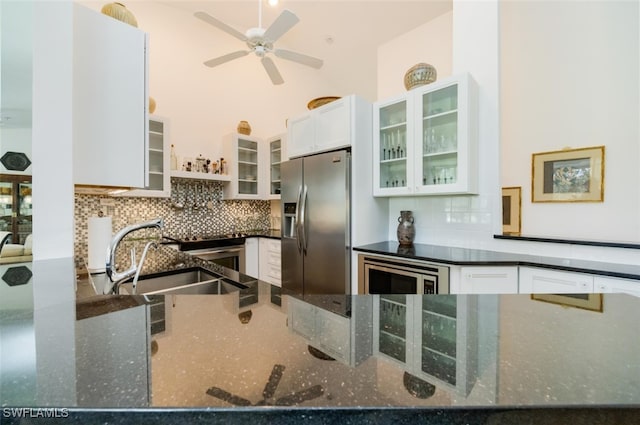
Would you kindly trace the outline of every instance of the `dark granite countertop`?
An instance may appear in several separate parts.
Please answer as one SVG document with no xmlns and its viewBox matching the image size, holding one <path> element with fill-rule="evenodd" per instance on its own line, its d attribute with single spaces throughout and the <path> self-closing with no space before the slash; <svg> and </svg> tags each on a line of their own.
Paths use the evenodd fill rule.
<svg viewBox="0 0 640 425">
<path fill-rule="evenodd" d="M 270 230 L 252 232 L 248 233 L 247 237 L 262 237 L 274 239 L 281 239 L 281 230 L 277 229 L 268 229 Z"/>
<path fill-rule="evenodd" d="M 562 423 L 634 423 L 640 411 L 640 298 L 622 294 L 603 294 L 603 312 L 588 311 L 535 300 L 528 295 L 459 295 L 353 296 L 351 318 L 339 317 L 304 301 L 280 294 L 279 288 L 257 280 L 249 284 L 254 296 L 248 299 L 238 292 L 221 295 L 173 295 L 129 302 L 122 296 L 102 297 L 122 307 L 96 316 L 78 314 L 78 305 L 91 300 L 75 300 L 73 260 L 34 262 L 32 281 L 19 287 L 0 286 L 0 300 L 13 299 L 12 305 L 0 304 L 0 335 L 3 354 L 0 372 L 0 400 L 4 423 L 23 423 L 10 408 L 29 407 L 28 415 L 45 414 L 35 408 L 52 408 L 67 423 L 194 423 L 205 420 L 214 423 L 378 423 L 465 424 Z M 331 360 L 320 354 L 343 349 L 348 343 L 346 359 Z M 163 321 L 161 331 L 153 331 L 152 322 Z"/>
<path fill-rule="evenodd" d="M 468 266 L 528 266 L 594 274 L 615 277 L 640 280 L 640 265 L 612 263 L 574 259 L 539 256 L 483 250 L 421 244 L 414 244 L 410 246 L 402 246 L 396 241 L 385 241 L 362 246 L 354 247 L 354 251 L 428 261 L 451 265 Z"/>
</svg>

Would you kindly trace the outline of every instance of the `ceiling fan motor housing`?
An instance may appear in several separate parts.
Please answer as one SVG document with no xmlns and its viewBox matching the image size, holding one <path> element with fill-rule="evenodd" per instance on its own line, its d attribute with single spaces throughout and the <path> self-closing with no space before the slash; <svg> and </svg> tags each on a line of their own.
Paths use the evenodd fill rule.
<svg viewBox="0 0 640 425">
<path fill-rule="evenodd" d="M 265 54 L 273 50 L 273 45 L 271 41 L 264 39 L 265 30 L 261 28 L 250 28 L 246 33 L 247 41 L 247 45 L 250 49 L 254 50 L 258 57 L 264 57 Z"/>
</svg>

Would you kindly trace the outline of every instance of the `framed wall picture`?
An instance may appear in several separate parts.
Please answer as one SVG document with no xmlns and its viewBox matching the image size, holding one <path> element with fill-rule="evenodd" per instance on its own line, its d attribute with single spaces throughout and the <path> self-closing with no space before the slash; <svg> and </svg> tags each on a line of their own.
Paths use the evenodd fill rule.
<svg viewBox="0 0 640 425">
<path fill-rule="evenodd" d="M 502 187 L 502 220 L 503 234 L 520 234 L 521 230 L 521 187 Z"/>
<path fill-rule="evenodd" d="M 532 202 L 602 202 L 604 194 L 604 146 L 591 147 L 532 154 Z"/>
<path fill-rule="evenodd" d="M 584 294 L 532 294 L 531 299 L 541 301 L 557 304 L 566 307 L 574 307 L 599 312 L 603 312 L 603 294 L 591 293 Z"/>
</svg>

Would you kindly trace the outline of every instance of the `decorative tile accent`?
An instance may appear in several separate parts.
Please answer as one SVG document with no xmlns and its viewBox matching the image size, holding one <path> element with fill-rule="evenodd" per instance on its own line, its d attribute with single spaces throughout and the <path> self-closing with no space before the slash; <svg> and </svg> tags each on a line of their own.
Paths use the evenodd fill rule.
<svg viewBox="0 0 640 425">
<path fill-rule="evenodd" d="M 30 160 L 25 153 L 19 152 L 13 152 L 7 151 L 0 159 L 0 161 L 4 167 L 8 170 L 21 171 L 25 171 L 31 164 Z"/>
<path fill-rule="evenodd" d="M 98 216 L 100 212 L 112 218 L 114 234 L 128 225 L 160 217 L 164 219 L 163 234 L 178 238 L 223 234 L 235 232 L 247 232 L 255 230 L 266 230 L 270 228 L 270 202 L 258 200 L 222 200 L 222 182 L 181 182 L 172 181 L 172 198 L 106 197 L 102 196 L 75 194 L 75 253 L 76 261 L 87 258 L 88 218 L 92 216 Z M 135 233 L 135 238 L 150 238 L 157 237 L 157 230 L 143 230 Z M 100 201 L 103 197 L 115 201 L 115 206 L 101 206 Z M 175 207 L 176 202 L 182 204 L 184 208 L 180 209 Z"/>
</svg>

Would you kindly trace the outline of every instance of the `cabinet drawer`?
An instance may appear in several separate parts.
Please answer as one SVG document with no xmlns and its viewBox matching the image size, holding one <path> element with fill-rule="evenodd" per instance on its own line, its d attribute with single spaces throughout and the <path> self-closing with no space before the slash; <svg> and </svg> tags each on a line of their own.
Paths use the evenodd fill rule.
<svg viewBox="0 0 640 425">
<path fill-rule="evenodd" d="M 638 297 L 640 297 L 640 281 L 624 279 L 596 276 L 594 280 L 594 290 L 598 293 L 624 293 Z"/>
<path fill-rule="evenodd" d="M 280 267 L 281 263 L 281 257 L 280 253 L 276 253 L 270 252 L 268 253 L 267 264 L 275 266 Z"/>
<path fill-rule="evenodd" d="M 506 267 L 465 267 L 461 268 L 461 293 L 478 294 L 486 293 L 489 294 L 513 293 L 514 294 L 518 293 L 518 269 L 516 266 Z"/>
<path fill-rule="evenodd" d="M 266 244 L 267 244 L 267 250 L 276 254 L 280 254 L 281 250 L 281 242 L 276 240 L 272 240 L 268 239 Z"/>
<path fill-rule="evenodd" d="M 592 293 L 594 286 L 594 279 L 592 275 L 585 274 L 527 267 L 520 267 L 519 292 L 524 293 L 541 294 Z"/>
</svg>

